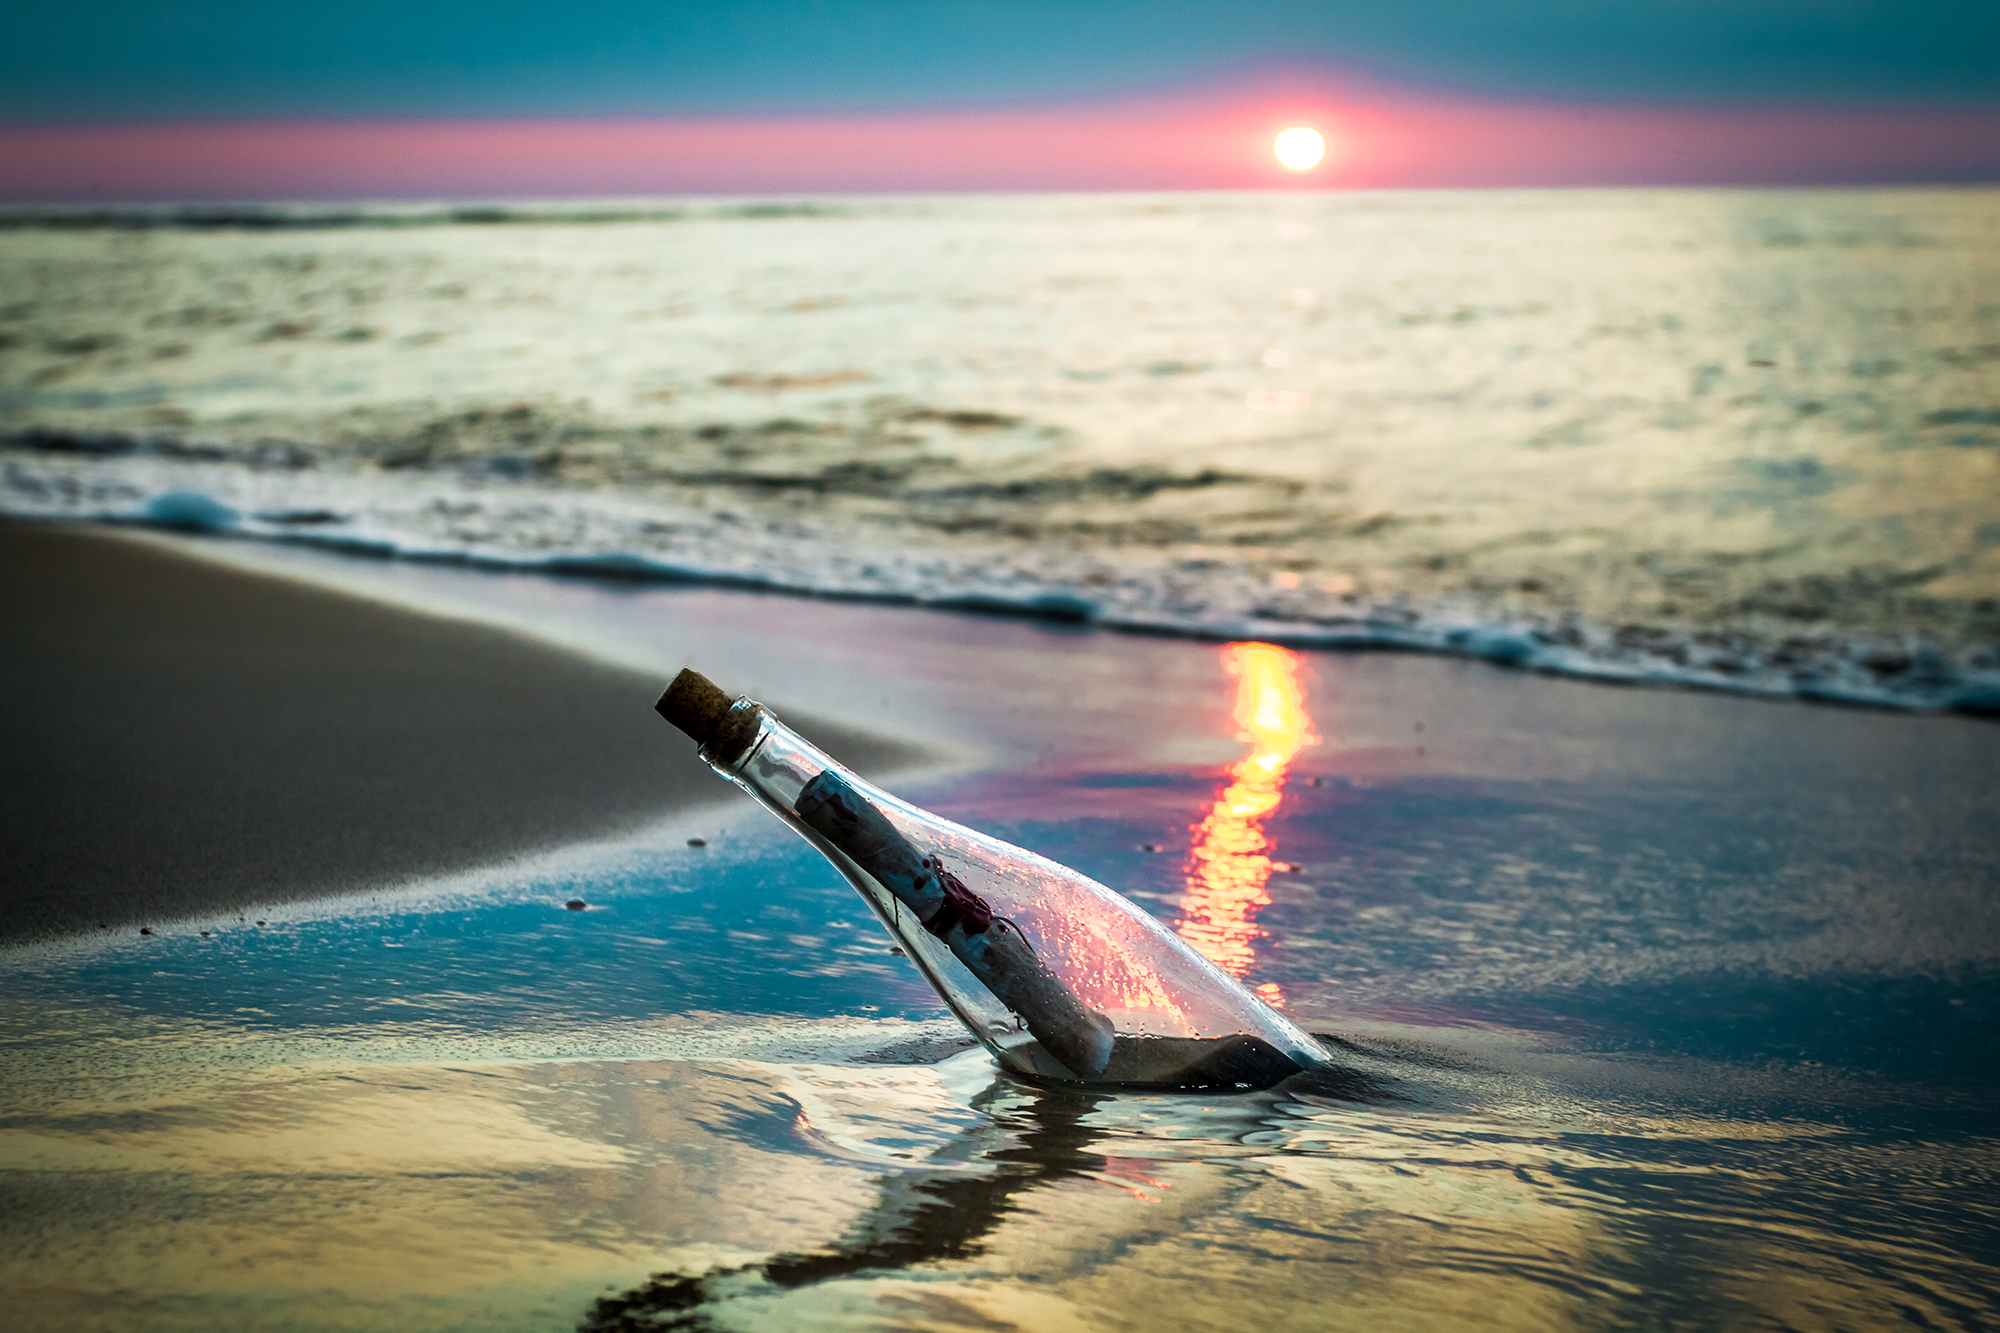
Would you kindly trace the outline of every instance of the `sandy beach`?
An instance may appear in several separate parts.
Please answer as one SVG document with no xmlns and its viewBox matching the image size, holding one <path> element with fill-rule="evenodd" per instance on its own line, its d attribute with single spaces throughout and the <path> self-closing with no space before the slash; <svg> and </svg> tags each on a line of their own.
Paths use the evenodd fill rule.
<svg viewBox="0 0 2000 1333">
<path fill-rule="evenodd" d="M 1983 1327 L 1995 1310 L 1991 1051 L 2000 1004 L 1993 813 L 2000 782 L 1991 722 L 1579 682 L 1432 655 L 1297 653 L 1299 724 L 1263 805 L 1243 785 L 1249 753 L 1225 645 L 1035 621 L 669 583 L 555 578 L 179 534 L 21 525 L 0 529 L 8 598 L 6 779 L 11 941 L 0 957 L 0 1295 L 21 1329 L 621 1329 L 661 1323 L 699 1277 L 718 1328 L 1153 1327 L 1232 1331 L 1252 1304 L 1271 1328 L 1321 1329 L 1330 1301 L 1376 1327 L 1589 1328 L 1701 1304 L 1734 1325 Z M 1218 1098 L 1053 1093 L 999 1075 L 817 851 L 710 775 L 650 708 L 662 672 L 689 661 L 849 759 L 895 772 L 898 795 L 1081 869 L 1208 948 L 1299 1023 L 1337 1038 L 1343 1082 Z"/>
<path fill-rule="evenodd" d="M 663 679 L 614 668 L 517 634 L 350 597 L 294 580 L 239 572 L 111 529 L 0 523 L 0 691 L 0 854 L 10 869 L 0 907 L 0 941 L 137 926 L 198 913 L 236 913 L 498 861 L 543 847 L 630 830 L 679 809 L 732 796 L 674 737 L 648 720 Z M 864 768 L 893 763 L 913 750 L 820 722 L 825 743 Z"/>
</svg>

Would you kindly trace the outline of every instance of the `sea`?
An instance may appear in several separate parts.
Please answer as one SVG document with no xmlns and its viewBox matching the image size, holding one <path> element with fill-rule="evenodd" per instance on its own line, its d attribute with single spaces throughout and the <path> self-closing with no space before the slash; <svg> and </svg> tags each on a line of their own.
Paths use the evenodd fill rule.
<svg viewBox="0 0 2000 1333">
<path fill-rule="evenodd" d="M 439 560 L 1001 611 L 1200 637 L 1439 652 L 1576 675 L 1916 709 L 2000 711 L 2000 190 L 1965 189 L 1813 192 L 1623 191 L 1109 195 L 23 210 L 0 216 L 0 513 L 145 523 Z"/>
<path fill-rule="evenodd" d="M 1141 1092 L 1042 1085 L 1000 1071 L 821 855 L 739 793 L 641 830 L 318 901 L 272 901 L 0 950 L 0 1310 L 27 1330 L 1079 1330 L 1993 1330 L 2000 1319 L 2000 755 L 1990 714 L 2000 540 L 2000 191 L 1895 192 L 1113 196 L 18 213 L 0 233 L 4 511 L 116 523 L 182 553 L 533 636 L 664 679 L 691 661 L 731 688 L 913 743 L 932 758 L 877 777 L 900 797 L 1073 867 L 1129 898 L 1327 1046 L 1329 1066 L 1258 1091 Z M 635 722 L 699 762 L 635 695 Z"/>
</svg>

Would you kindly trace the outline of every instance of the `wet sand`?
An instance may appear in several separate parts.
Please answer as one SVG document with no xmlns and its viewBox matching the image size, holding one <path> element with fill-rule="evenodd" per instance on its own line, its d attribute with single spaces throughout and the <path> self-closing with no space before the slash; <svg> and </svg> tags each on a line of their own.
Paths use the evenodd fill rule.
<svg viewBox="0 0 2000 1333">
<path fill-rule="evenodd" d="M 233 570 L 118 533 L 79 527 L 0 523 L 0 861 L 8 867 L 0 897 L 0 941 L 129 928 L 198 913 L 239 912 L 493 862 L 554 845 L 623 831 L 731 794 L 649 710 L 674 662 L 655 677 L 608 666 L 502 630 L 424 615 L 286 579 Z M 913 749 L 820 721 L 811 732 L 850 763 L 874 769 L 915 758 Z"/>
<path fill-rule="evenodd" d="M 1293 755 L 1278 806 L 1257 805 L 1224 647 L 1027 621 L 673 584 L 535 577 L 213 538 L 78 538 L 90 548 L 184 549 L 202 576 L 295 574 L 276 603 L 323 597 L 378 627 L 388 602 L 540 635 L 528 640 L 410 613 L 416 628 L 510 644 L 566 643 L 645 682 L 582 767 L 609 769 L 623 737 L 653 753 L 652 664 L 691 662 L 727 686 L 868 732 L 917 737 L 951 761 L 889 779 L 908 799 L 1069 863 L 1231 950 L 1312 1030 L 1341 1034 L 1340 1083 L 1231 1097 L 1067 1093 L 1001 1077 L 965 1035 L 819 854 L 746 800 L 695 812 L 704 849 L 653 832 L 464 880 L 471 893 L 346 899 L 347 911 L 274 911 L 268 929 L 209 918 L 59 949 L 0 950 L 0 1305 L 19 1329 L 619 1329 L 698 1319 L 732 1328 L 1124 1327 L 1322 1329 L 1332 1308 L 1381 1329 L 1996 1326 L 1991 1051 L 2000 1045 L 2000 851 L 1991 835 L 2000 771 L 1992 723 L 1585 684 L 1459 660 L 1383 654 L 1302 654 L 1302 721 L 1321 739 Z M 494 661 L 445 681 L 478 727 Z M 426 773 L 446 758 L 403 739 L 391 748 Z M 700 778 L 684 741 L 668 736 L 666 761 Z M 211 668 L 233 682 L 259 678 L 234 657 Z M 75 704 L 43 710 L 78 735 Z"/>
</svg>

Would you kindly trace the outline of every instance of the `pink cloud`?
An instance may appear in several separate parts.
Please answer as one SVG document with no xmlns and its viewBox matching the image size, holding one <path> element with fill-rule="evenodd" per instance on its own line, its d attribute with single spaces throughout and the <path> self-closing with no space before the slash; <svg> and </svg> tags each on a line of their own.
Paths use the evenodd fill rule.
<svg viewBox="0 0 2000 1333">
<path fill-rule="evenodd" d="M 262 121 L 0 128 L 0 194 L 21 201 L 356 198 L 510 198 L 621 195 L 1090 190 L 1864 183 L 2000 179 L 2000 110 L 1620 107 L 1448 100 L 1362 87 L 1345 95 L 1196 97 L 1043 108 L 861 116 L 624 120 Z M 1270 142 L 1290 124 L 1313 124 L 1329 138 L 1328 161 L 1315 172 L 1295 176 L 1275 163 Z"/>
</svg>

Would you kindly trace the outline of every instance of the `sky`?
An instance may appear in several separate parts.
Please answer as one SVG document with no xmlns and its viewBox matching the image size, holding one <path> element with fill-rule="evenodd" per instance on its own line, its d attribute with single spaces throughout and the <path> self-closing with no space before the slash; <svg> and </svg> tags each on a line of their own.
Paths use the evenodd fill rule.
<svg viewBox="0 0 2000 1333">
<path fill-rule="evenodd" d="M 2000 4 L 1990 0 L 1272 0 L 1104 0 L 768 0 L 697 3 L 356 0 L 308 6 L 234 0 L 81 0 L 15 11 L 0 46 L 0 195 L 16 199 L 207 198 L 1069 188 L 1244 188 L 1522 184 L 1829 184 L 2000 179 Z M 1314 172 L 1289 175 L 1270 158 L 1268 141 L 1287 119 L 1324 121 L 1331 151 Z"/>
</svg>

